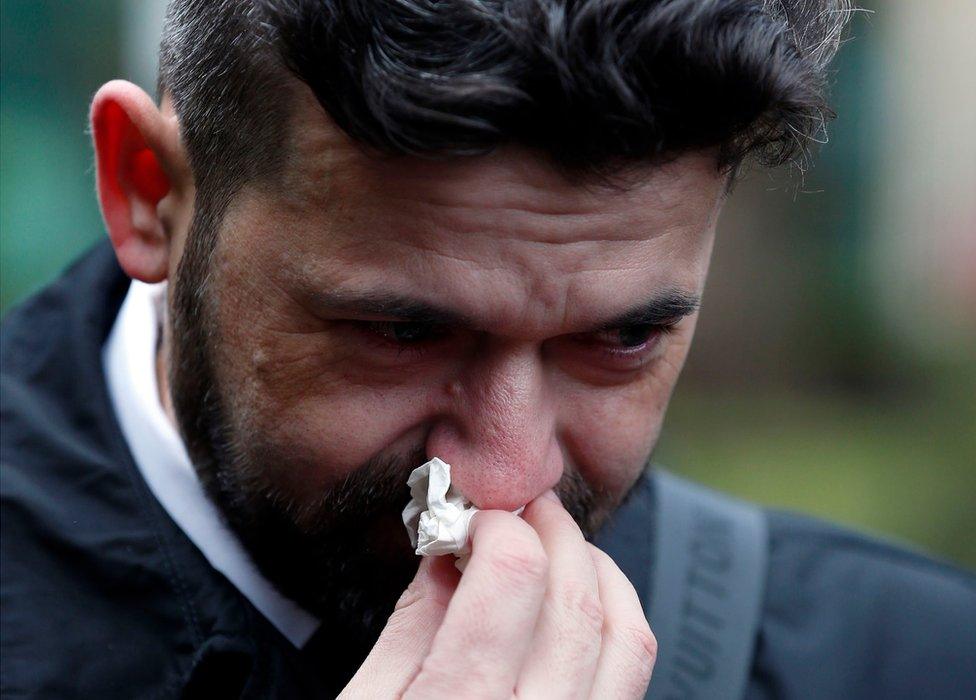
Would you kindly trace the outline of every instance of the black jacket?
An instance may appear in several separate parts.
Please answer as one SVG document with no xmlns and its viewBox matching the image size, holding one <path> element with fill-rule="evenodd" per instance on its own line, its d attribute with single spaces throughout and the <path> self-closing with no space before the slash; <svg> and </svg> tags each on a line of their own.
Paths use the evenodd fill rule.
<svg viewBox="0 0 976 700">
<path fill-rule="evenodd" d="M 218 572 L 214 570 L 155 500 L 133 462 L 110 404 L 100 355 L 128 285 L 108 245 L 101 245 L 45 290 L 10 313 L 2 326 L 2 448 L 2 543 L 0 687 L 4 697 L 94 698 L 209 697 L 317 697 L 331 692 L 327 635 L 299 652 Z M 748 697 L 753 698 L 976 698 L 976 578 L 950 566 L 808 518 L 770 511 L 769 573 Z M 604 545 L 628 574 L 651 567 L 649 545 L 611 540 Z M 625 507 L 627 518 L 651 526 L 655 495 L 645 482 Z M 632 578 L 645 600 L 642 575 Z"/>
</svg>

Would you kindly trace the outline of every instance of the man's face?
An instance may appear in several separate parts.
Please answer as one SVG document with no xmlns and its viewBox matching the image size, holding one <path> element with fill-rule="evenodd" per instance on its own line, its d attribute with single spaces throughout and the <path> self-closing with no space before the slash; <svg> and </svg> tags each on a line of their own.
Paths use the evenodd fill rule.
<svg viewBox="0 0 976 700">
<path fill-rule="evenodd" d="M 694 302 L 702 292 L 725 181 L 710 153 L 691 154 L 638 173 L 626 190 L 568 181 L 541 160 L 521 150 L 503 150 L 489 156 L 433 162 L 412 158 L 379 159 L 365 155 L 320 117 L 309 116 L 295 137 L 279 191 L 249 188 L 235 198 L 223 219 L 209 269 L 208 304 L 201 333 L 221 409 L 217 431 L 227 440 L 205 480 L 221 482 L 225 510 L 261 498 L 301 533 L 326 534 L 338 509 L 346 513 L 345 532 L 368 517 L 383 521 L 370 530 L 370 554 L 400 560 L 410 545 L 393 512 L 407 501 L 406 476 L 419 460 L 436 456 L 451 464 L 454 483 L 478 507 L 513 510 L 557 485 L 571 512 L 591 528 L 622 498 L 640 474 L 656 441 L 667 402 L 687 353 L 695 323 Z M 181 397 L 183 427 L 217 419 L 196 416 L 197 397 Z M 176 353 L 185 357 L 199 350 L 186 347 Z M 181 388 L 178 362 L 173 383 Z"/>
</svg>

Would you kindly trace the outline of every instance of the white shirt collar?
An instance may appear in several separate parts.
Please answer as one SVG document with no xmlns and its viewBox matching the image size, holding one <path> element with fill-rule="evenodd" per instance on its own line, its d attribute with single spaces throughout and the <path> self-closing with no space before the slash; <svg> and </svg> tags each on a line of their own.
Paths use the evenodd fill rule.
<svg viewBox="0 0 976 700">
<path fill-rule="evenodd" d="M 293 601 L 285 597 L 261 574 L 237 537 L 225 524 L 217 509 L 204 492 L 179 434 L 166 415 L 160 402 L 155 363 L 158 339 L 165 302 L 165 283 L 151 285 L 133 280 L 103 351 L 102 359 L 112 403 L 135 462 L 151 491 L 163 507 L 214 568 L 220 571 L 295 647 L 302 648 L 318 627 L 320 621 Z"/>
</svg>

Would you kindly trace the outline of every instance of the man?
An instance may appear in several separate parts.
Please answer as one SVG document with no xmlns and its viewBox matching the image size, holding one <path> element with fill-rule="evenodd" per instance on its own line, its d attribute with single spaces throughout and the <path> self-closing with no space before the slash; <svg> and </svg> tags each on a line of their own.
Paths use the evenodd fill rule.
<svg viewBox="0 0 976 700">
<path fill-rule="evenodd" d="M 718 216 L 735 173 L 747 157 L 771 166 L 800 156 L 828 112 L 823 83 L 848 10 L 842 1 L 677 0 L 648 3 L 592 1 L 177 0 L 170 6 L 160 58 L 160 104 L 129 83 L 111 81 L 95 95 L 91 111 L 98 193 L 112 247 L 100 247 L 5 321 L 3 337 L 3 691 L 6 696 L 81 697 L 399 697 L 643 697 L 658 649 L 642 608 L 644 583 L 588 540 L 627 556 L 610 527 L 625 512 L 650 534 L 655 495 L 643 475 L 693 332 Z M 766 589 L 749 672 L 748 697 L 965 697 L 973 695 L 974 584 L 969 574 L 793 515 L 771 515 Z M 462 577 L 448 557 L 416 561 L 400 522 L 409 471 L 435 455 L 453 466 L 454 483 L 481 511 L 472 522 L 470 559 Z"/>
</svg>

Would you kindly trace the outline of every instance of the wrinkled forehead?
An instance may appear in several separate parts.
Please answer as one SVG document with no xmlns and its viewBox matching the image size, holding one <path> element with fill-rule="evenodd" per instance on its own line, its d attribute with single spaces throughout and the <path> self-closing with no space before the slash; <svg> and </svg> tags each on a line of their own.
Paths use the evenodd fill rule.
<svg viewBox="0 0 976 700">
<path fill-rule="evenodd" d="M 283 176 L 283 191 L 265 204 L 274 211 L 280 257 L 275 264 L 297 287 L 327 287 L 355 295 L 364 291 L 448 299 L 462 315 L 480 317 L 484 325 L 531 324 L 544 317 L 611 314 L 621 297 L 639 297 L 664 288 L 694 293 L 700 290 L 711 242 L 710 236 L 722 201 L 725 181 L 711 152 L 692 152 L 663 165 L 630 171 L 627 181 L 611 184 L 571 178 L 531 152 L 509 147 L 482 156 L 444 158 L 394 157 L 365 153 L 325 119 L 310 119 L 292 129 L 290 153 Z"/>
</svg>

